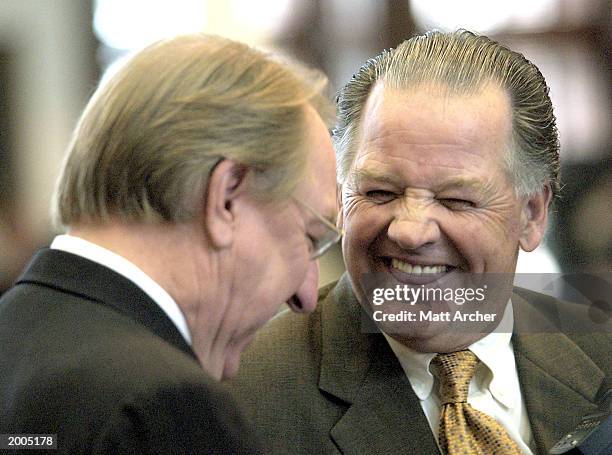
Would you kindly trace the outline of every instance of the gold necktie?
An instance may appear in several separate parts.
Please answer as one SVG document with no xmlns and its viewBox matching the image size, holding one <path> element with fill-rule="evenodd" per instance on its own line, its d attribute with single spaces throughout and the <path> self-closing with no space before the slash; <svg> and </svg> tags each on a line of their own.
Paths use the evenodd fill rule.
<svg viewBox="0 0 612 455">
<path fill-rule="evenodd" d="M 451 455 L 477 454 L 482 455 L 520 455 L 521 451 L 502 426 L 490 416 L 473 408 L 467 401 L 469 385 L 479 360 L 471 351 L 466 350 L 446 354 L 439 354 L 431 362 L 433 372 L 438 378 L 440 382 L 440 397 L 442 405 L 439 432 L 439 444 L 444 454 Z"/>
</svg>

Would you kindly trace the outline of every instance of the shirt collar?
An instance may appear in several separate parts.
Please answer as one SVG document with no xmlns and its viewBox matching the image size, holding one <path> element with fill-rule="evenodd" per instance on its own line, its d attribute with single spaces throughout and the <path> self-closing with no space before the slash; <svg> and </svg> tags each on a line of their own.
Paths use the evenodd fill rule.
<svg viewBox="0 0 612 455">
<path fill-rule="evenodd" d="M 65 234 L 56 236 L 51 244 L 51 248 L 68 252 L 80 256 L 104 266 L 127 278 L 141 289 L 161 308 L 174 324 L 187 342 L 191 346 L 191 335 L 183 314 L 174 299 L 158 284 L 140 268 L 125 258 L 109 250 L 96 244 L 75 236 Z"/>
<path fill-rule="evenodd" d="M 383 332 L 384 335 L 406 374 L 415 393 L 420 400 L 425 400 L 431 393 L 434 383 L 434 378 L 432 374 L 429 370 L 429 365 L 431 361 L 436 355 L 436 353 L 422 353 L 409 348 L 396 340 L 387 334 Z"/>
<path fill-rule="evenodd" d="M 519 397 L 515 396 L 518 388 L 513 386 L 512 381 L 516 381 L 516 374 L 510 374 L 516 369 L 514 356 L 511 343 L 511 339 L 513 327 L 513 313 L 511 300 L 506 307 L 499 325 L 495 330 L 468 347 L 491 372 L 492 378 L 489 384 L 489 390 L 495 399 L 508 408 L 513 407 Z M 384 335 L 406 374 L 415 393 L 420 400 L 425 400 L 430 396 L 434 385 L 434 377 L 429 370 L 429 366 L 436 353 L 422 353 L 414 350 L 400 343 L 390 336 L 383 332 Z"/>
<path fill-rule="evenodd" d="M 513 407 L 521 397 L 515 395 L 520 389 L 513 384 L 517 380 L 515 360 L 511 342 L 512 331 L 514 322 L 513 315 L 512 302 L 508 301 L 501 321 L 497 328 L 492 332 L 468 347 L 488 369 L 492 376 L 488 386 L 489 390 L 495 399 L 508 408 Z"/>
</svg>

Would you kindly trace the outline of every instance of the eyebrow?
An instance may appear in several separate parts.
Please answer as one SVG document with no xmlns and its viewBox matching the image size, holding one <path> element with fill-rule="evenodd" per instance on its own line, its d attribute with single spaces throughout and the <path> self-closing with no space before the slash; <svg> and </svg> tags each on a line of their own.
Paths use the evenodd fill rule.
<svg viewBox="0 0 612 455">
<path fill-rule="evenodd" d="M 470 177 L 453 177 L 442 184 L 438 189 L 440 191 L 458 188 L 464 188 L 476 190 L 482 190 L 486 185 L 479 179 L 474 178 Z"/>
<path fill-rule="evenodd" d="M 358 169 L 351 172 L 350 182 L 358 186 L 364 181 L 367 180 L 385 183 L 389 184 L 393 186 L 402 186 L 400 180 L 393 176 L 379 171 L 374 169 Z"/>
<path fill-rule="evenodd" d="M 397 187 L 404 187 L 405 183 L 395 176 L 373 169 L 357 169 L 352 172 L 350 179 L 351 183 L 358 186 L 364 182 L 362 181 L 371 181 L 390 184 L 389 185 Z M 487 186 L 479 179 L 471 177 L 452 177 L 439 185 L 436 189 L 437 191 L 441 191 L 459 188 L 465 188 L 475 190 L 481 190 Z"/>
</svg>

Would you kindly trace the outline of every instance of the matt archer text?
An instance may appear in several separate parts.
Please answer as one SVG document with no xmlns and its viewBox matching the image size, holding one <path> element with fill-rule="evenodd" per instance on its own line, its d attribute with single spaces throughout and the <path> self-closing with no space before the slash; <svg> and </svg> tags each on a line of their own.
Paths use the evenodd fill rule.
<svg viewBox="0 0 612 455">
<path fill-rule="evenodd" d="M 373 313 L 374 322 L 421 322 L 425 321 L 434 322 L 494 322 L 498 313 L 483 313 L 478 310 L 470 313 L 458 311 L 433 312 L 432 310 L 424 311 L 422 310 L 417 312 L 405 310 L 391 313 L 378 310 Z"/>
</svg>

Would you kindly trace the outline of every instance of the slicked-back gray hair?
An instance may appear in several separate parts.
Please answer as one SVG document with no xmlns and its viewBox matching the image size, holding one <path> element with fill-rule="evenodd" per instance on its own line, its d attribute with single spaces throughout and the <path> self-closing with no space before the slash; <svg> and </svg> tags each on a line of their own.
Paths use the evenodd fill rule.
<svg viewBox="0 0 612 455">
<path fill-rule="evenodd" d="M 305 148 L 307 106 L 313 106 L 329 124 L 333 116 L 333 108 L 324 95 L 327 80 L 321 73 L 279 61 L 246 45 L 218 37 L 194 34 L 159 42 L 146 48 L 130 59 L 115 76 L 97 90 L 85 109 L 76 127 L 54 197 L 54 216 L 56 224 L 71 225 L 82 222 L 103 222 L 112 217 L 133 221 L 184 221 L 193 217 L 206 190 L 209 175 L 215 164 L 224 158 L 233 159 L 253 170 L 253 192 L 269 199 L 289 196 L 301 178 L 308 152 Z"/>
<path fill-rule="evenodd" d="M 381 80 L 387 86 L 398 89 L 406 89 L 429 83 L 440 83 L 452 93 L 473 93 L 491 82 L 506 91 L 510 97 L 513 128 L 513 135 L 506 158 L 506 164 L 518 195 L 537 194 L 547 182 L 556 196 L 559 192 L 559 140 L 548 87 L 540 71 L 522 55 L 507 48 L 484 36 L 478 36 L 465 30 L 449 33 L 434 31 L 406 40 L 393 50 L 385 51 L 368 61 L 339 93 L 337 100 L 338 124 L 334 131 L 334 139 L 337 157 L 338 177 L 341 184 L 348 177 L 356 151 L 356 145 L 361 119 L 369 93 L 377 81 Z"/>
</svg>

